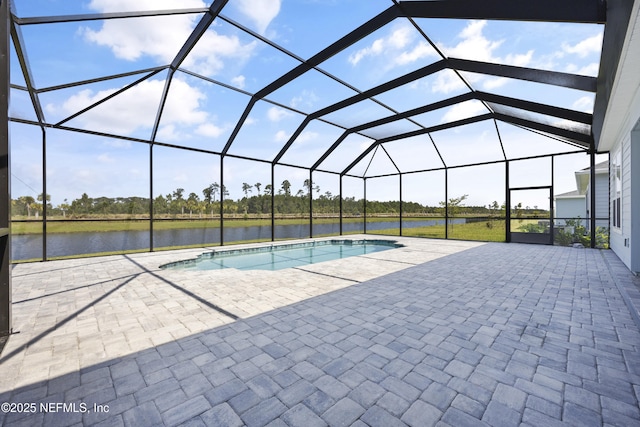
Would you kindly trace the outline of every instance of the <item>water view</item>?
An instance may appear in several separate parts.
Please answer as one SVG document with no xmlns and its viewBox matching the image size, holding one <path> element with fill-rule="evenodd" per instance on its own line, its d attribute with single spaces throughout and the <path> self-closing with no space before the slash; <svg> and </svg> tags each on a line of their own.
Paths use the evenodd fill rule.
<svg viewBox="0 0 640 427">
<path fill-rule="evenodd" d="M 82 254 L 144 250 L 150 248 L 150 238 L 148 230 L 128 231 L 81 232 L 67 233 L 47 233 L 47 258 L 61 257 Z M 192 245 L 220 245 L 220 228 L 202 228 L 153 230 L 154 248 L 161 248 Z M 42 258 L 43 239 L 41 234 L 12 235 L 12 260 L 21 261 Z M 245 241 L 271 240 L 271 226 L 224 227 L 224 243 Z M 309 238 L 309 223 L 301 224 L 275 225 L 275 239 Z M 313 223 L 313 236 L 338 235 L 340 230 L 338 221 L 330 223 Z M 403 229 L 444 225 L 444 219 L 429 219 L 427 220 L 403 221 Z M 367 223 L 367 231 L 372 232 L 399 228 L 399 221 L 379 221 Z M 343 222 L 343 233 L 357 233 L 364 232 L 364 222 Z M 465 218 L 454 219 L 454 224 L 464 224 Z"/>
</svg>

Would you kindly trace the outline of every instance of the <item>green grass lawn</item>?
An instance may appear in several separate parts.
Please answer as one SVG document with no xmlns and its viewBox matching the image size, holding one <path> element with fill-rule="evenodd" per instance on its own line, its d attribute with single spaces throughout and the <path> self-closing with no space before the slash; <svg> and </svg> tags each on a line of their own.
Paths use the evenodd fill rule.
<svg viewBox="0 0 640 427">
<path fill-rule="evenodd" d="M 496 220 L 489 220 L 485 221 L 463 224 L 449 224 L 449 232 L 448 237 L 452 239 L 503 242 L 505 241 L 505 226 L 504 221 Z M 410 237 L 445 238 L 445 225 L 435 225 L 431 226 L 410 228 L 403 227 L 403 236 Z M 375 230 L 374 234 L 393 235 L 397 236 L 400 230 L 396 228 L 395 229 Z"/>
</svg>

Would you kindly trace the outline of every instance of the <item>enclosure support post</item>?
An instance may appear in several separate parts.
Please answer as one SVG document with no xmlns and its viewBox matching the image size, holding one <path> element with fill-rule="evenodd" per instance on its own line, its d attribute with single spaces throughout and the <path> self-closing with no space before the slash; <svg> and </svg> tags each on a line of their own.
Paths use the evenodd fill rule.
<svg viewBox="0 0 640 427">
<path fill-rule="evenodd" d="M 343 236 L 343 177 L 344 176 L 340 175 L 339 186 L 339 234 Z"/>
<path fill-rule="evenodd" d="M 448 223 L 448 170 L 449 169 L 445 168 L 445 198 L 444 202 L 445 226 L 445 239 L 449 239 L 448 232 L 448 228 L 449 230 Z"/>
<path fill-rule="evenodd" d="M 590 152 L 589 150 L 590 160 L 590 208 L 590 247 L 595 249 L 596 245 L 596 182 L 595 159 L 595 151 L 594 144 L 592 141 Z"/>
<path fill-rule="evenodd" d="M 272 163 L 271 166 L 271 242 L 275 241 L 275 164 Z"/>
<path fill-rule="evenodd" d="M 152 142 L 149 151 L 149 175 L 150 179 L 149 194 L 149 222 L 150 226 L 149 231 L 149 239 L 150 251 L 153 252 L 154 250 L 154 239 L 153 235 L 154 227 L 153 190 L 153 148 L 154 146 Z"/>
<path fill-rule="evenodd" d="M 224 214 L 223 216 L 224 208 L 223 204 L 224 194 L 224 155 L 220 155 L 220 190 L 219 188 L 220 195 L 220 207 L 219 211 L 220 221 L 220 245 L 223 246 L 224 244 Z"/>
<path fill-rule="evenodd" d="M 309 223 L 309 237 L 313 239 L 313 198 L 312 193 L 313 183 L 312 179 L 313 173 L 311 169 L 309 171 L 309 205 L 309 216 L 310 214 Z"/>
<path fill-rule="evenodd" d="M 364 178 L 363 179 L 364 192 L 363 203 L 364 224 L 364 234 L 367 234 L 367 180 L 368 179 Z"/>
<path fill-rule="evenodd" d="M 47 134 L 44 128 L 41 129 L 42 133 L 42 175 L 43 183 L 42 192 L 43 190 L 42 199 L 43 197 L 42 204 L 43 211 L 42 222 L 42 233 L 43 253 L 42 257 L 43 261 L 47 261 L 47 221 L 48 217 L 47 202 L 47 176 L 46 172 L 47 168 L 47 142 L 46 138 Z"/>
<path fill-rule="evenodd" d="M 399 235 L 402 236 L 403 234 L 403 209 L 402 188 L 402 173 L 400 173 L 399 176 L 399 229 Z"/>
<path fill-rule="evenodd" d="M 553 197 L 555 193 L 555 189 L 554 185 L 555 179 L 555 156 L 551 155 L 551 176 L 550 199 L 549 205 L 550 213 L 549 212 L 550 221 L 551 245 L 554 245 L 555 239 L 555 214 L 554 201 Z"/>
<path fill-rule="evenodd" d="M 6 336 L 12 333 L 12 316 L 11 307 L 12 289 L 10 263 L 11 252 L 10 213 L 11 215 L 10 158 L 9 129 L 9 100 L 10 92 L 9 41 L 10 37 L 9 18 L 9 5 L 7 0 L 0 0 L 0 109 L 0 336 Z"/>
<path fill-rule="evenodd" d="M 506 243 L 511 241 L 510 235 L 511 233 L 511 226 L 510 222 L 511 218 L 511 202 L 510 198 L 509 175 L 509 162 L 508 159 L 505 163 L 505 234 L 506 232 L 505 239 Z"/>
</svg>

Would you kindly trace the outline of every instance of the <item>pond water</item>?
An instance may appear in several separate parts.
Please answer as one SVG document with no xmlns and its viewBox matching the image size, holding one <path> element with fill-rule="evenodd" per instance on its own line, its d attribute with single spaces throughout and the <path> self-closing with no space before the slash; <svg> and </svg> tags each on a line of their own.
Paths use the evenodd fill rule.
<svg viewBox="0 0 640 427">
<path fill-rule="evenodd" d="M 112 252 L 149 249 L 150 245 L 149 231 L 121 231 L 90 233 L 48 233 L 47 238 L 47 258 L 104 252 Z M 154 248 L 188 245 L 216 245 L 220 243 L 220 228 L 197 228 L 190 229 L 154 230 Z M 13 235 L 11 239 L 12 249 L 12 260 L 42 259 L 43 235 Z M 271 240 L 271 226 L 251 226 L 249 227 L 225 227 L 224 232 L 224 242 L 228 243 L 249 240 Z M 275 225 L 275 239 L 307 238 L 309 234 L 309 224 L 300 224 L 296 225 Z M 313 223 L 313 236 L 339 234 L 339 223 Z M 404 221 L 403 228 L 432 226 L 445 224 L 443 219 Z M 399 227 L 398 220 L 367 223 L 367 232 Z M 343 225 L 343 233 L 364 232 L 363 223 L 345 223 Z M 454 224 L 465 223 L 465 219 L 454 219 Z"/>
</svg>

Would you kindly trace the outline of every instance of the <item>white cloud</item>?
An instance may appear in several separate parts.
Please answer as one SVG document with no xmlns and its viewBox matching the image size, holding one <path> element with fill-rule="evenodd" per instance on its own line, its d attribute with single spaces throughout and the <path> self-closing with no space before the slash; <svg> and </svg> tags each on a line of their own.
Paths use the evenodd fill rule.
<svg viewBox="0 0 640 427">
<path fill-rule="evenodd" d="M 246 80 L 245 76 L 241 75 L 236 76 L 231 79 L 232 84 L 236 86 L 238 88 L 242 89 L 244 88 L 246 84 Z"/>
<path fill-rule="evenodd" d="M 271 22 L 280 12 L 281 2 L 280 0 L 236 0 L 233 4 L 237 5 L 238 10 L 250 19 L 257 26 L 259 34 L 264 34 L 268 26 Z"/>
<path fill-rule="evenodd" d="M 504 63 L 515 66 L 524 67 L 531 63 L 534 51 L 530 50 L 523 54 L 511 54 L 507 55 L 504 59 Z"/>
<path fill-rule="evenodd" d="M 110 48 L 117 58 L 129 61 L 135 61 L 145 56 L 153 58 L 158 64 L 170 64 L 192 31 L 198 19 L 197 15 L 175 15 L 154 17 L 108 20 L 97 30 L 82 26 L 78 32 L 89 42 Z M 257 42 L 243 44 L 238 37 L 218 34 L 213 30 L 209 30 L 203 36 L 184 62 L 183 65 L 191 70 L 211 77 L 224 69 L 226 60 L 232 60 L 235 67 L 242 65 L 252 54 Z M 133 2 L 126 0 L 93 0 L 88 7 L 101 12 L 108 12 L 132 10 L 166 9 L 175 8 L 175 3 L 171 0 L 144 0 Z M 183 0 L 180 7 L 202 7 L 206 5 L 199 0 Z"/>
<path fill-rule="evenodd" d="M 356 65 L 364 58 L 368 56 L 374 56 L 379 55 L 383 52 L 384 48 L 384 39 L 378 39 L 373 42 L 371 46 L 361 49 L 354 53 L 349 56 L 348 60 L 352 65 Z"/>
<path fill-rule="evenodd" d="M 316 139 L 319 135 L 318 133 L 311 131 L 304 131 L 296 138 L 295 143 L 298 144 L 303 144 Z M 282 143 L 287 142 L 291 138 L 291 134 L 288 133 L 283 130 L 279 130 L 274 136 L 274 141 Z"/>
<path fill-rule="evenodd" d="M 497 49 L 503 44 L 505 40 L 490 40 L 485 36 L 484 31 L 487 25 L 487 21 L 472 21 L 457 35 L 461 39 L 457 44 L 450 46 L 439 44 L 438 46 L 448 57 L 466 59 L 525 67 L 533 61 L 534 50 L 530 50 L 525 53 L 519 53 L 511 54 L 501 57 L 496 54 Z M 464 88 L 465 86 L 461 79 L 453 73 L 440 73 L 432 89 L 433 92 L 447 93 Z M 468 74 L 464 77 L 472 84 L 483 84 L 484 89 L 492 89 L 506 84 L 508 80 L 497 78 L 489 78 L 474 74 Z"/>
<path fill-rule="evenodd" d="M 84 26 L 80 29 L 81 33 L 87 40 L 102 46 L 108 46 L 118 58 L 133 61 L 144 55 L 155 57 L 163 63 L 167 63 L 171 61 L 191 32 L 197 18 L 196 14 L 173 16 L 108 20 L 104 22 L 100 30 L 96 31 Z M 87 7 L 91 9 L 104 13 L 124 11 L 170 9 L 173 2 L 169 0 L 140 0 L 133 2 L 126 0 L 92 0 Z M 199 0 L 187 0 L 182 2 L 182 7 L 201 7 L 205 4 Z"/>
<path fill-rule="evenodd" d="M 591 76 L 597 76 L 599 72 L 599 61 L 587 63 L 580 61 L 598 59 L 602 46 L 603 34 L 601 33 L 585 39 L 573 45 L 566 43 L 562 43 L 562 49 L 554 52 L 546 58 L 546 62 L 542 64 L 542 68 L 553 69 L 575 74 Z"/>
<path fill-rule="evenodd" d="M 577 70 L 576 73 L 581 75 L 592 76 L 596 77 L 599 74 L 600 64 L 596 62 L 587 65 Z"/>
<path fill-rule="evenodd" d="M 296 143 L 301 143 L 303 144 L 318 138 L 319 134 L 317 132 L 309 131 L 305 131 L 300 134 L 296 140 Z"/>
<path fill-rule="evenodd" d="M 596 53 L 600 53 L 602 46 L 603 34 L 601 33 L 594 36 L 588 38 L 574 45 L 564 44 L 562 46 L 563 52 L 577 55 L 582 58 L 584 58 L 591 54 Z"/>
<path fill-rule="evenodd" d="M 436 55 L 436 53 L 430 45 L 422 39 L 416 40 L 417 33 L 411 25 L 404 23 L 398 26 L 388 35 L 374 40 L 370 45 L 359 50 L 351 54 L 348 59 L 349 63 L 354 66 L 358 65 L 361 61 L 367 58 L 381 57 L 385 59 L 387 69 L 396 66 L 410 64 L 423 58 Z"/>
<path fill-rule="evenodd" d="M 187 124 L 196 124 L 204 122 L 207 118 L 207 113 L 199 109 L 200 103 L 207 97 L 194 87 L 179 79 L 174 78 L 172 81 L 170 91 L 165 104 L 162 118 L 163 122 Z"/>
<path fill-rule="evenodd" d="M 456 46 L 447 46 L 440 44 L 439 46 L 449 57 L 478 60 L 481 61 L 492 61 L 494 57 L 494 52 L 505 40 L 491 41 L 484 36 L 483 31 L 488 21 L 471 21 L 462 31 L 458 36 L 461 40 Z"/>
<path fill-rule="evenodd" d="M 201 124 L 196 130 L 196 133 L 203 136 L 209 137 L 216 138 L 220 136 L 224 133 L 226 129 L 222 127 L 217 126 L 212 123 Z"/>
<path fill-rule="evenodd" d="M 417 61 L 422 58 L 430 56 L 434 56 L 434 51 L 432 47 L 426 42 L 419 42 L 412 50 L 403 52 L 398 55 L 394 60 L 395 64 L 402 65 L 409 64 Z"/>
<path fill-rule="evenodd" d="M 439 44 L 439 48 L 449 57 L 505 64 L 519 66 L 526 66 L 531 62 L 534 51 L 530 50 L 522 54 L 509 54 L 504 57 L 497 56 L 495 52 L 506 40 L 490 40 L 484 35 L 484 30 L 487 25 L 487 21 L 481 20 L 472 21 L 462 30 L 458 36 L 462 40 L 454 46 L 447 46 L 443 44 Z"/>
<path fill-rule="evenodd" d="M 288 135 L 284 130 L 279 130 L 274 136 L 274 141 L 279 142 L 287 142 L 290 137 L 289 133 Z"/>
<path fill-rule="evenodd" d="M 160 141 L 177 141 L 181 140 L 186 137 L 178 131 L 175 125 L 170 124 L 162 126 L 158 129 L 157 137 L 156 139 Z"/>
<path fill-rule="evenodd" d="M 431 89 L 434 93 L 442 93 L 447 94 L 465 88 L 466 86 L 463 81 L 456 73 L 451 70 L 444 70 L 438 74 L 436 79 Z"/>
<path fill-rule="evenodd" d="M 123 92 L 113 98 L 75 118 L 71 122 L 83 128 L 104 132 L 128 135 L 140 129 L 150 129 L 155 119 L 161 95 L 165 84 L 164 80 L 146 80 Z M 162 126 L 181 125 L 196 125 L 205 122 L 209 115 L 200 109 L 200 103 L 206 98 L 203 94 L 180 79 L 174 79 L 169 94 L 169 101 L 165 105 L 162 118 Z M 47 104 L 47 111 L 68 116 L 116 92 L 119 89 L 110 89 L 97 92 L 85 89 L 68 98 L 61 105 Z M 167 136 L 175 135 L 175 128 L 168 127 L 163 130 Z"/>
<path fill-rule="evenodd" d="M 149 127 L 155 116 L 162 89 L 164 82 L 158 81 L 145 81 L 127 91 L 99 106 L 73 119 L 72 123 L 79 123 L 80 127 L 98 131 L 119 133 L 127 135 L 142 127 Z M 114 93 L 115 89 L 106 90 L 95 93 L 89 89 L 85 89 L 68 98 L 60 107 L 52 105 L 47 106 L 48 111 L 64 111 L 66 115 L 70 115 Z"/>
<path fill-rule="evenodd" d="M 204 122 L 208 116 L 205 111 L 199 110 L 200 104 L 206 97 L 202 92 L 179 79 L 174 78 L 171 83 L 169 94 L 163 110 L 162 123 L 178 123 L 188 125 L 198 124 Z"/>
<path fill-rule="evenodd" d="M 396 29 L 386 40 L 386 44 L 392 47 L 397 49 L 401 49 L 410 44 L 413 39 L 412 31 L 412 27 L 407 24 Z"/>
<path fill-rule="evenodd" d="M 600 63 L 594 62 L 580 67 L 574 63 L 569 63 L 563 71 L 569 73 L 581 75 L 597 77 L 598 73 L 599 75 Z"/>
<path fill-rule="evenodd" d="M 183 66 L 196 72 L 208 76 L 212 76 L 217 74 L 224 70 L 231 63 L 234 69 L 240 67 L 252 56 L 254 51 L 257 46 L 257 41 L 253 41 L 244 45 L 237 36 L 231 36 L 221 35 L 212 30 L 208 30 L 191 52 L 184 62 Z M 244 78 L 240 81 L 244 82 Z"/>
<path fill-rule="evenodd" d="M 267 116 L 269 120 L 273 122 L 277 122 L 283 119 L 292 115 L 292 113 L 288 111 L 278 107 L 271 107 L 267 112 Z"/>
<path fill-rule="evenodd" d="M 476 116 L 481 114 L 489 112 L 482 102 L 475 100 L 470 100 L 450 107 L 444 115 L 441 121 L 442 123 L 446 123 L 463 119 Z"/>
<path fill-rule="evenodd" d="M 291 107 L 298 109 L 304 107 L 309 108 L 313 108 L 316 103 L 320 98 L 313 92 L 305 89 L 300 95 L 295 97 L 291 99 L 290 103 Z"/>
<path fill-rule="evenodd" d="M 575 101 L 572 105 L 572 108 L 589 113 L 593 112 L 594 101 L 593 97 L 589 96 L 583 96 Z"/>
</svg>

